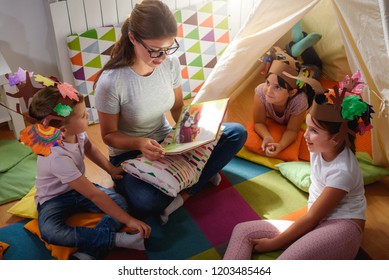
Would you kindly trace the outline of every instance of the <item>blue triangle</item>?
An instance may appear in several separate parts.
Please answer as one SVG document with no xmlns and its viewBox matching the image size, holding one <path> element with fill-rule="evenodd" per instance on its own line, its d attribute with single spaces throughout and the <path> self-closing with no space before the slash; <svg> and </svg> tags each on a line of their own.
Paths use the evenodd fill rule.
<svg viewBox="0 0 389 280">
<path fill-rule="evenodd" d="M 95 42 L 87 47 L 88 48 L 83 49 L 83 52 L 89 53 L 100 54 L 100 51 L 98 41 Z"/>
<path fill-rule="evenodd" d="M 76 86 L 77 89 L 79 93 L 83 94 L 84 95 L 88 95 L 88 92 L 86 82 L 82 82 L 82 83 Z"/>
</svg>

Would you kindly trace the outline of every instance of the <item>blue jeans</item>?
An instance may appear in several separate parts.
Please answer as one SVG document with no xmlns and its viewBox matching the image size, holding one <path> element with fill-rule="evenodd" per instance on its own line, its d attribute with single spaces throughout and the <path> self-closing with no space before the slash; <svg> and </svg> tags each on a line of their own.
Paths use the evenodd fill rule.
<svg viewBox="0 0 389 280">
<path fill-rule="evenodd" d="M 122 194 L 127 201 L 129 206 L 129 212 L 139 219 L 144 219 L 153 215 L 158 215 L 171 203 L 174 198 L 165 194 L 150 184 L 143 181 L 129 174 L 124 173 L 123 179 L 115 180 L 115 189 L 118 193 Z M 191 195 L 194 195 L 215 175 L 228 163 L 243 146 L 247 138 L 247 133 L 244 127 L 238 123 L 224 123 L 225 128 L 222 135 L 214 149 L 210 157 L 203 170 L 198 182 L 186 191 Z M 125 160 L 134 158 L 141 153 L 138 151 L 130 151 L 114 157 L 110 157 L 110 160 L 113 165 L 118 166 Z"/>
<path fill-rule="evenodd" d="M 114 240 L 116 232 L 121 228 L 122 224 L 110 216 L 106 215 L 99 221 L 95 228 L 90 228 L 78 226 L 70 226 L 66 224 L 66 219 L 75 214 L 81 212 L 87 212 L 100 213 L 102 212 L 94 203 L 77 192 L 73 190 L 48 200 L 41 205 L 38 203 L 38 222 L 41 235 L 43 240 L 50 244 L 71 247 L 76 247 L 81 251 L 86 253 L 96 258 L 98 258 L 110 249 L 114 247 Z M 97 188 L 103 191 L 116 203 L 122 208 L 127 211 L 127 204 L 123 197 L 111 190 L 96 185 Z"/>
</svg>

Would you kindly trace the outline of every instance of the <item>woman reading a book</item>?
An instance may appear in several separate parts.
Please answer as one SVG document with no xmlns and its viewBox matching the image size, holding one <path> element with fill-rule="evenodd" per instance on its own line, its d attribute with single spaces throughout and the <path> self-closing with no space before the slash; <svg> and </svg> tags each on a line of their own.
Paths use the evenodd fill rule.
<svg viewBox="0 0 389 280">
<path fill-rule="evenodd" d="M 160 144 L 171 129 L 164 114 L 169 111 L 177 123 L 183 104 L 179 59 L 172 54 L 180 47 L 175 38 L 177 34 L 177 24 L 174 16 L 166 4 L 156 0 L 144 0 L 141 4 L 136 4 L 131 14 L 124 22 L 121 31 L 121 37 L 114 46 L 111 54 L 111 58 L 102 69 L 95 81 L 95 105 L 98 111 L 102 137 L 109 150 L 110 160 L 115 166 L 119 166 L 124 160 L 137 157 L 141 154 L 150 160 L 156 160 L 164 155 L 164 150 Z M 236 123 L 224 123 L 223 133 L 206 165 L 198 182 L 190 188 L 182 191 L 176 198 L 170 197 L 151 185 L 128 174 L 124 174 L 123 179 L 115 181 L 115 190 L 124 196 L 128 202 L 130 214 L 142 219 L 152 215 L 159 215 L 163 224 L 167 222 L 169 214 L 181 206 L 185 200 L 198 191 L 210 180 L 217 186 L 220 182 L 220 177 L 218 173 L 233 157 L 241 148 L 245 142 L 247 135 L 244 127 Z"/>
</svg>

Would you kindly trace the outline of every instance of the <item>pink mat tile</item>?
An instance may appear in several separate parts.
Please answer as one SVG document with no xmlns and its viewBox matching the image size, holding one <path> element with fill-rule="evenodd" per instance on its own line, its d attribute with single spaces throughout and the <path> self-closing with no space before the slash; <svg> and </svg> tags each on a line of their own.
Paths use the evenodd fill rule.
<svg viewBox="0 0 389 280">
<path fill-rule="evenodd" d="M 213 246 L 219 245 L 228 241 L 231 235 L 232 230 L 236 224 L 245 221 L 259 219 L 259 217 L 256 213 L 247 203 L 237 191 L 232 187 L 221 186 L 223 189 L 214 188 L 213 192 L 209 192 L 205 195 L 197 195 L 186 202 L 185 206 L 192 218 L 203 232 Z"/>
</svg>

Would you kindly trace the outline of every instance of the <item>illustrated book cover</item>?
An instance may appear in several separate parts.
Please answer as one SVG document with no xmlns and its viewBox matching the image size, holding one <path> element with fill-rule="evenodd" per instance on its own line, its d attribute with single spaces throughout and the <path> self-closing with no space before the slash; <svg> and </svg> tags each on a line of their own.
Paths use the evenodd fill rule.
<svg viewBox="0 0 389 280">
<path fill-rule="evenodd" d="M 164 147 L 166 155 L 179 154 L 198 147 L 211 142 L 217 138 L 220 129 L 226 112 L 229 101 L 229 97 L 222 99 L 215 100 L 192 104 L 190 104 L 183 106 L 179 119 L 175 126 L 163 142 L 162 145 Z"/>
</svg>

